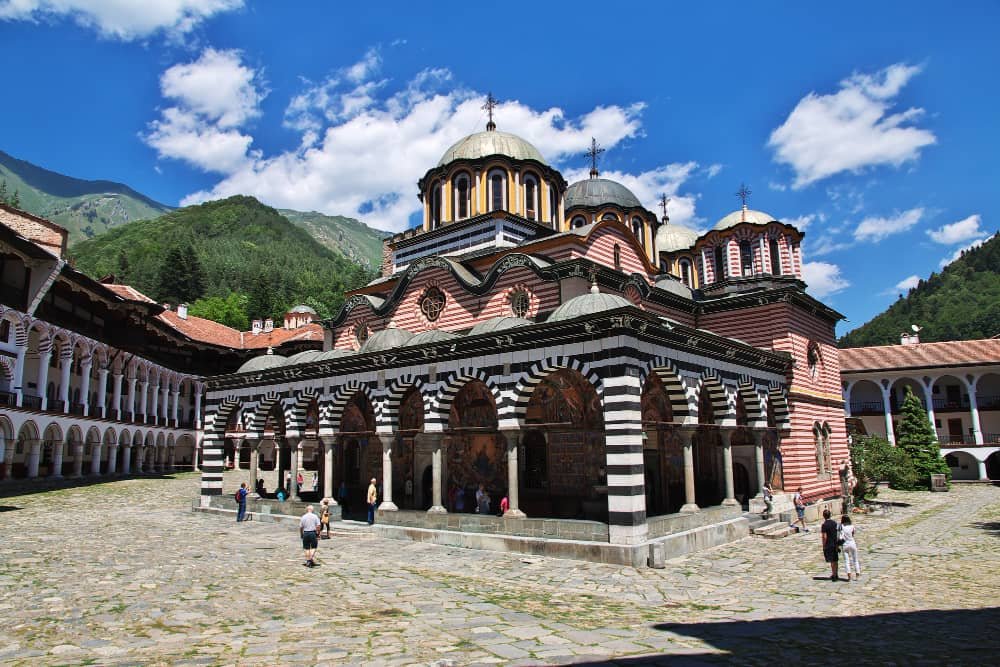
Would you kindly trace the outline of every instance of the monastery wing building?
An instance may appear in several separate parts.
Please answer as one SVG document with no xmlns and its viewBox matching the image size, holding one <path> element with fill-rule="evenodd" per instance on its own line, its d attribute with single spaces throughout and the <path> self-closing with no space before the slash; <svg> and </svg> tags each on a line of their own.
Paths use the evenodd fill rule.
<svg viewBox="0 0 1000 667">
<path fill-rule="evenodd" d="M 289 477 L 292 497 L 301 467 L 314 469 L 322 485 L 317 494 L 335 498 L 342 486 L 357 504 L 372 477 L 380 481 L 379 523 L 413 539 L 439 539 L 446 530 L 471 545 L 486 532 L 510 548 L 557 553 L 554 543 L 586 542 L 595 559 L 644 563 L 647 544 L 686 531 L 706 545 L 758 497 L 762 482 L 818 500 L 840 496 L 835 468 L 848 454 L 834 325 L 841 315 L 804 293 L 799 230 L 767 214 L 743 206 L 700 235 L 653 212 L 623 185 L 600 177 L 595 166 L 589 179 L 570 185 L 530 143 L 491 124 L 458 142 L 417 182 L 424 224 L 386 240 L 380 278 L 348 294 L 344 307 L 325 326 L 324 350 L 253 358 L 235 373 L 210 378 L 207 388 L 201 505 L 223 494 L 223 461 L 240 451 L 253 479 L 274 468 L 276 486 Z M 474 513 L 483 495 L 490 495 L 488 511 Z M 510 504 L 502 518 L 495 516 L 502 497 Z"/>
</svg>

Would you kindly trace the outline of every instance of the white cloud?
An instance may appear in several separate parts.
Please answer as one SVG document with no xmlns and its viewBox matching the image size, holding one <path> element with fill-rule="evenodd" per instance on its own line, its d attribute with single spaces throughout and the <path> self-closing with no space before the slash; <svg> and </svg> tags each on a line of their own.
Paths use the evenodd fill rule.
<svg viewBox="0 0 1000 667">
<path fill-rule="evenodd" d="M 982 238 L 973 241 L 970 243 L 956 250 L 952 255 L 941 260 L 939 264 L 942 268 L 945 267 L 961 257 L 962 253 L 964 252 L 980 246 L 988 239 L 986 238 Z"/>
<path fill-rule="evenodd" d="M 225 116 L 199 96 L 201 113 L 191 100 L 182 100 L 175 111 L 152 124 L 147 140 L 165 157 L 185 160 L 203 169 L 224 175 L 212 188 L 186 196 L 183 205 L 238 194 L 254 195 L 270 205 L 354 216 L 377 228 L 398 232 L 411 226 L 409 219 L 423 208 L 415 194 L 415 184 L 453 142 L 485 127 L 484 95 L 452 84 L 450 71 L 439 69 L 426 69 L 393 92 L 392 82 L 379 78 L 379 52 L 371 51 L 357 64 L 335 71 L 320 84 L 305 82 L 305 90 L 291 100 L 285 114 L 285 126 L 302 133 L 298 148 L 266 156 L 249 149 L 253 138 L 235 128 L 208 121 Z M 579 165 L 592 136 L 608 149 L 641 134 L 642 104 L 601 106 L 577 117 L 569 117 L 557 107 L 537 111 L 517 101 L 506 101 L 494 112 L 500 129 L 513 132 L 533 143 L 552 165 L 567 160 Z M 678 222 L 695 221 L 696 195 L 678 192 L 698 166 L 694 162 L 663 165 L 638 174 L 608 172 L 603 175 L 624 182 L 652 211 L 661 191 L 672 197 L 670 217 Z M 253 117 L 255 104 L 236 106 L 235 116 Z M 586 176 L 583 167 L 564 171 L 567 180 Z M 188 152 L 195 141 L 202 144 L 201 152 Z"/>
<path fill-rule="evenodd" d="M 160 31 L 177 35 L 188 33 L 200 23 L 216 14 L 233 10 L 243 6 L 243 0 L 144 0 L 140 1 L 118 0 L 7 0 L 0 3 L 0 20 L 21 20 L 34 22 L 62 18 L 70 18 L 82 26 L 96 30 L 101 36 L 128 41 L 147 37 Z"/>
<path fill-rule="evenodd" d="M 895 290 L 900 291 L 906 291 L 915 288 L 918 284 L 920 280 L 919 276 L 915 275 L 912 275 L 895 284 Z"/>
<path fill-rule="evenodd" d="M 783 222 L 794 226 L 801 231 L 807 229 L 812 222 L 817 219 L 825 219 L 821 214 L 808 214 L 796 217 L 784 219 Z"/>
<path fill-rule="evenodd" d="M 709 179 L 716 177 L 723 169 L 723 165 L 719 164 L 713 164 L 706 167 L 706 174 Z"/>
<path fill-rule="evenodd" d="M 834 264 L 823 262 L 805 262 L 802 267 L 803 280 L 807 283 L 807 291 L 816 298 L 820 298 L 834 294 L 847 288 L 851 284 L 840 274 L 840 268 Z"/>
<path fill-rule="evenodd" d="M 889 236 L 908 230 L 920 221 L 924 213 L 924 209 L 919 207 L 899 213 L 892 217 L 867 217 L 854 229 L 854 238 L 858 241 L 869 241 L 878 242 Z"/>
<path fill-rule="evenodd" d="M 205 171 L 227 174 L 241 167 L 247 160 L 252 137 L 240 131 L 240 127 L 259 115 L 259 104 L 267 94 L 263 89 L 260 72 L 243 65 L 239 51 L 218 51 L 207 48 L 196 61 L 176 65 L 166 70 L 161 77 L 161 91 L 164 97 L 173 101 L 175 105 L 162 109 L 160 118 L 149 123 L 149 132 L 142 138 L 162 156 L 185 161 Z"/>
<path fill-rule="evenodd" d="M 966 242 L 973 239 L 982 237 L 986 235 L 986 231 L 980 228 L 981 218 L 980 214 L 973 214 L 962 220 L 949 224 L 947 224 L 936 230 L 928 230 L 928 234 L 932 240 L 938 243 L 948 245 Z"/>
<path fill-rule="evenodd" d="M 921 149 L 936 142 L 936 137 L 931 131 L 913 126 L 913 122 L 923 114 L 923 109 L 913 108 L 897 113 L 889 113 L 893 100 L 910 79 L 920 71 L 920 67 L 903 64 L 894 64 L 874 74 L 855 74 L 841 82 L 839 92 L 823 95 L 812 92 L 800 100 L 781 126 L 772 132 L 767 145 L 775 151 L 775 161 L 791 166 L 795 174 L 792 188 L 800 188 L 838 173 L 846 171 L 856 172 L 875 165 L 899 165 L 918 159 Z"/>
</svg>

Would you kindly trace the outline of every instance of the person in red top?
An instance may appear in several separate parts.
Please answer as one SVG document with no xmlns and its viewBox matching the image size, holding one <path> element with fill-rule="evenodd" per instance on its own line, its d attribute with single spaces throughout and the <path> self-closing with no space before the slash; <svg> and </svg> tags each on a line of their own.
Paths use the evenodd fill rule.
<svg viewBox="0 0 1000 667">
<path fill-rule="evenodd" d="M 502 516 L 508 511 L 509 507 L 509 501 L 508 496 L 504 495 L 502 498 L 499 505 L 500 512 L 500 516 Z"/>
</svg>

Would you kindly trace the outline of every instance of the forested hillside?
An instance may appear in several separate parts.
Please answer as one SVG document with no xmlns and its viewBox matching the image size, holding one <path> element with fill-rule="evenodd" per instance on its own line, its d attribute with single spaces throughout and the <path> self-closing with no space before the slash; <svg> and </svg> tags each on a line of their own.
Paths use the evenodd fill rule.
<svg viewBox="0 0 1000 667">
<path fill-rule="evenodd" d="M 365 284 L 371 277 L 367 271 L 325 247 L 273 209 L 251 197 L 239 196 L 180 209 L 153 220 L 144 220 L 117 227 L 96 238 L 72 245 L 70 255 L 78 269 L 97 279 L 110 273 L 160 302 L 191 303 L 191 313 L 246 330 L 249 318 L 280 317 L 289 307 L 302 303 L 312 306 L 323 318 L 332 315 L 343 303 L 343 291 Z"/>
<path fill-rule="evenodd" d="M 869 322 L 843 336 L 839 342 L 840 347 L 856 347 L 899 343 L 900 333 L 909 332 L 911 324 L 921 327 L 920 339 L 924 342 L 989 338 L 1000 334 L 1000 233 L 978 247 L 963 253 L 961 257 L 947 266 L 939 273 L 933 273 L 882 313 Z"/>
<path fill-rule="evenodd" d="M 304 212 L 280 208 L 279 212 L 295 224 L 307 230 L 315 239 L 328 248 L 345 256 L 368 269 L 375 270 L 381 266 L 382 254 L 382 240 L 390 234 L 374 229 L 355 219 L 342 216 L 332 216 L 313 211 Z"/>
</svg>

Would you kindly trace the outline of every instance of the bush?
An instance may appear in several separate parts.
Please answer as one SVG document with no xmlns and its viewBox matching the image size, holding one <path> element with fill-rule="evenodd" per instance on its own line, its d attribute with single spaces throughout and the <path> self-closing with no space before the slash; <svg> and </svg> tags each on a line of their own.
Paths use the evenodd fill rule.
<svg viewBox="0 0 1000 667">
<path fill-rule="evenodd" d="M 888 481 L 891 488 L 909 490 L 916 488 L 917 475 L 909 455 L 903 450 L 894 446 L 887 439 L 874 436 L 856 436 L 850 446 L 850 452 L 853 471 L 857 481 L 853 496 L 859 500 L 877 496 L 877 486 L 880 481 Z"/>
</svg>

